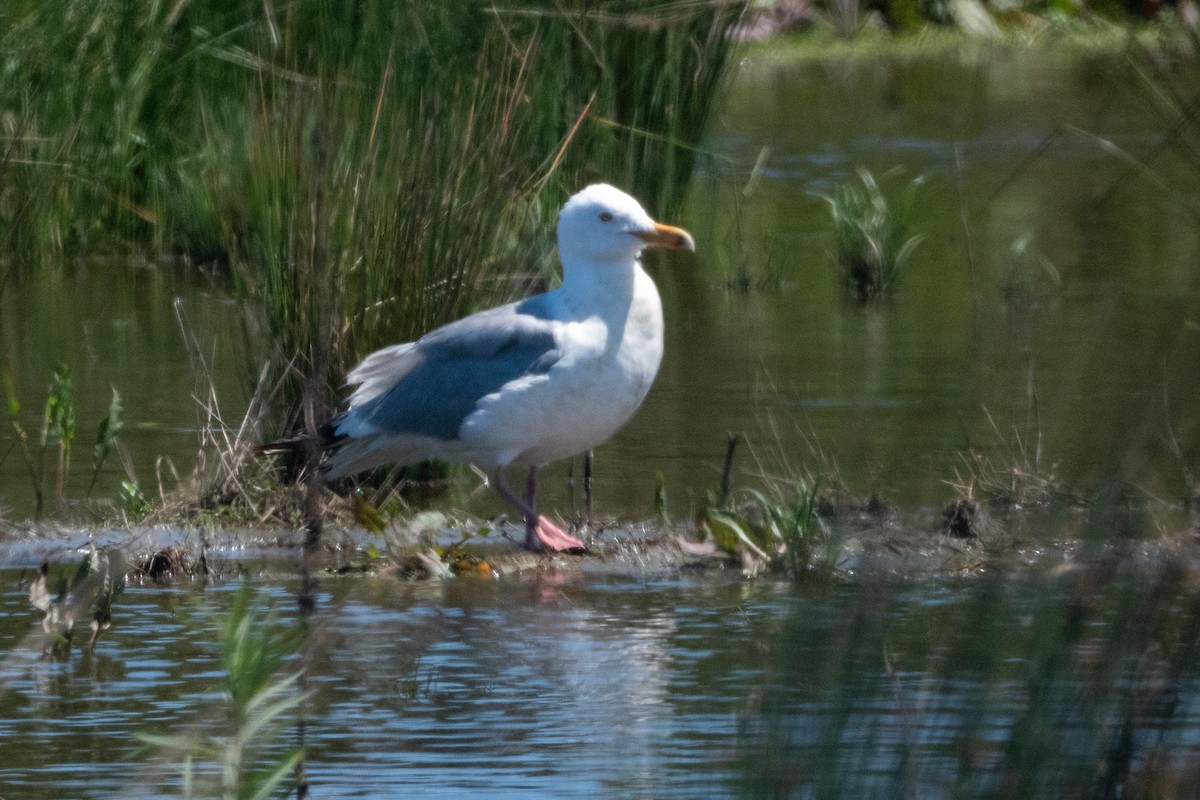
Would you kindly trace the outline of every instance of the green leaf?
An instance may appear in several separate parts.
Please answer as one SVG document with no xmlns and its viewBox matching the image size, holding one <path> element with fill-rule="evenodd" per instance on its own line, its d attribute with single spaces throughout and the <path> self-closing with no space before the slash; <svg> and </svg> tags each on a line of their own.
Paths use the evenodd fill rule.
<svg viewBox="0 0 1200 800">
<path fill-rule="evenodd" d="M 67 367 L 62 365 L 54 372 L 43 414 L 43 425 L 41 435 L 41 443 L 43 447 L 47 445 L 51 435 L 58 439 L 65 450 L 69 451 L 74 438 L 75 426 L 75 414 L 73 380 Z"/>
<path fill-rule="evenodd" d="M 276 791 L 294 772 L 304 755 L 303 750 L 297 749 L 284 757 L 278 762 L 274 769 L 260 778 L 261 783 L 249 796 L 250 800 L 266 800 L 276 793 Z"/>
<path fill-rule="evenodd" d="M 723 513 L 708 509 L 705 513 L 705 522 L 713 536 L 716 544 L 720 549 L 729 552 L 737 552 L 740 546 L 744 546 L 761 559 L 768 560 L 768 556 L 751 538 L 738 520 Z"/>
<path fill-rule="evenodd" d="M 98 471 L 111 453 L 118 434 L 124 426 L 121 416 L 123 408 L 120 396 L 114 386 L 112 390 L 112 398 L 106 418 L 102 420 L 98 428 L 94 453 L 94 469 Z"/>
</svg>

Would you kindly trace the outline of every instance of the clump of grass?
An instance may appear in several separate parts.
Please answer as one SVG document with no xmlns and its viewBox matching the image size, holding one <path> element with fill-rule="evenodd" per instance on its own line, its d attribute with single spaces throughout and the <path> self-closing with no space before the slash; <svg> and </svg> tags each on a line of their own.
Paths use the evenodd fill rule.
<svg viewBox="0 0 1200 800">
<path fill-rule="evenodd" d="M 1044 506 L 1063 494 L 1054 464 L 1047 464 L 1043 452 L 1042 434 L 1034 397 L 1030 419 L 1023 425 L 1013 424 L 1005 434 L 988 410 L 984 409 L 994 446 L 984 449 L 969 447 L 962 457 L 966 472 L 955 471 L 955 479 L 949 482 L 962 500 L 974 505 L 978 493 L 997 505 L 1015 509 Z"/>
<path fill-rule="evenodd" d="M 771 497 L 757 490 L 742 489 L 733 497 L 732 517 L 722 515 L 725 532 L 718 536 L 718 541 L 724 550 L 731 543 L 727 533 L 732 529 L 741 532 L 737 535 L 760 543 L 771 552 L 768 559 L 771 566 L 785 570 L 792 577 L 798 579 L 810 570 L 823 545 L 831 540 L 817 512 L 818 493 L 816 484 L 797 483 L 792 488 L 789 497 Z"/>
<path fill-rule="evenodd" d="M 696 515 L 696 529 L 700 542 L 679 541 L 686 551 L 702 554 L 724 553 L 739 558 L 748 572 L 764 568 L 783 570 L 796 580 L 809 571 L 822 554 L 826 564 L 832 563 L 832 536 L 823 523 L 818 512 L 819 493 L 816 483 L 798 480 L 787 483 L 774 482 L 770 493 L 748 488 L 710 492 L 704 505 Z"/>
<path fill-rule="evenodd" d="M 857 180 L 844 182 L 832 195 L 822 195 L 829 206 L 835 231 L 835 260 L 843 289 L 848 296 L 861 303 L 889 298 L 896 289 L 900 275 L 922 237 L 911 232 L 912 211 L 922 179 L 918 177 L 909 182 L 900 193 L 891 198 L 884 194 L 879 182 L 869 170 L 859 168 Z"/>
</svg>

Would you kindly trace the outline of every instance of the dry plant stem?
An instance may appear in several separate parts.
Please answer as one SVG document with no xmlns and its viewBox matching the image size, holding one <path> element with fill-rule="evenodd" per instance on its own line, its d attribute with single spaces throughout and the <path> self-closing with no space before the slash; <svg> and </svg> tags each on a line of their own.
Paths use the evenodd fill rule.
<svg viewBox="0 0 1200 800">
<path fill-rule="evenodd" d="M 304 506 L 306 548 L 315 547 L 319 542 L 323 526 L 320 498 L 323 484 L 319 468 L 323 453 L 318 432 L 318 421 L 325 418 L 324 388 L 329 383 L 329 361 L 327 343 L 333 327 L 328 291 L 317 291 L 317 325 L 326 335 L 317 336 L 312 344 L 312 368 L 309 372 L 304 394 L 305 454 L 305 472 L 306 476 Z M 323 224 L 326 218 L 323 212 L 324 191 L 318 184 L 311 207 L 311 221 L 312 231 L 310 261 L 317 287 L 327 285 L 327 268 Z M 318 164 L 323 164 L 326 154 L 317 128 L 312 136 Z"/>
<path fill-rule="evenodd" d="M 585 521 L 588 526 L 592 524 L 593 497 L 592 491 L 593 465 L 593 450 L 588 450 L 584 458 L 584 489 L 585 511 Z"/>
<path fill-rule="evenodd" d="M 731 490 L 732 471 L 736 448 L 740 437 L 734 433 L 727 433 L 727 446 L 724 461 L 721 480 L 720 497 L 722 507 L 726 506 L 728 502 Z"/>
</svg>

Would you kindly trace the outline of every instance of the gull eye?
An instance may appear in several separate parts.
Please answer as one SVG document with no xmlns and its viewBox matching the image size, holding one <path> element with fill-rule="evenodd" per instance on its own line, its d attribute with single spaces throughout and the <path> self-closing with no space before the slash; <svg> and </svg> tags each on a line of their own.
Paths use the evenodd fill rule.
<svg viewBox="0 0 1200 800">
<path fill-rule="evenodd" d="M 614 218 L 613 214 L 606 212 L 601 212 L 598 216 L 599 220 L 603 223 L 608 223 L 612 222 Z"/>
</svg>

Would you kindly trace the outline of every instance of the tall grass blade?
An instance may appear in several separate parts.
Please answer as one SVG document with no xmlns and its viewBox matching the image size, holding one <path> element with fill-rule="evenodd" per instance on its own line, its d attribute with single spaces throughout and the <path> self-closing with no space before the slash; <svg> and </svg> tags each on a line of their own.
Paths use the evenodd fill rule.
<svg viewBox="0 0 1200 800">
<path fill-rule="evenodd" d="M 101 422 L 97 431 L 96 441 L 93 452 L 93 470 L 86 497 L 90 497 L 95 486 L 100 471 L 115 446 L 117 437 L 123 426 L 122 414 L 123 408 L 120 396 L 115 387 L 112 390 L 112 396 L 107 415 Z"/>
</svg>

